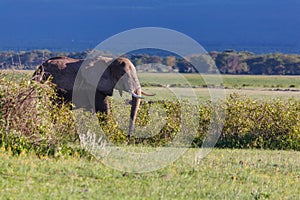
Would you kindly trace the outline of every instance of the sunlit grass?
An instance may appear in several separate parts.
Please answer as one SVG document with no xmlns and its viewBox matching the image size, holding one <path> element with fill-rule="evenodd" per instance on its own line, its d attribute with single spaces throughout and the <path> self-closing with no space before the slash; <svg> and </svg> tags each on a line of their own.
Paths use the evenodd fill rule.
<svg viewBox="0 0 300 200">
<path fill-rule="evenodd" d="M 299 76 L 288 76 L 256 75 L 224 75 L 190 74 L 163 73 L 139 73 L 139 77 L 142 83 L 158 83 L 164 85 L 170 85 L 175 84 L 180 85 L 184 85 L 187 83 L 193 86 L 202 86 L 207 84 L 205 80 L 209 81 L 218 79 L 222 79 L 224 87 L 231 88 L 291 88 L 289 87 L 296 88 L 300 88 L 300 81 Z"/>
<path fill-rule="evenodd" d="M 225 96 L 227 97 L 234 93 L 238 93 L 238 94 L 256 99 L 269 100 L 280 98 L 285 99 L 293 98 L 300 99 L 300 91 L 284 90 L 276 90 L 259 88 L 247 89 L 219 89 L 209 88 L 211 89 L 205 88 L 181 88 L 175 87 L 171 88 L 157 87 L 147 87 L 142 89 L 150 93 L 157 94 L 152 97 L 147 97 L 146 100 L 170 100 L 179 98 L 188 99 L 194 99 L 195 97 L 200 101 L 198 102 L 210 100 L 215 97 L 221 95 L 221 97 Z"/>
<path fill-rule="evenodd" d="M 8 152 L 0 152 L 0 190 L 2 199 L 297 199 L 300 194 L 300 153 L 292 151 L 241 150 L 216 149 L 196 165 L 193 158 L 199 149 L 192 149 L 180 159 L 164 168 L 157 171 L 141 174 L 132 174 L 114 170 L 94 159 L 90 160 L 73 156 L 62 159 L 44 158 L 38 158 L 33 155 L 10 156 Z"/>
</svg>

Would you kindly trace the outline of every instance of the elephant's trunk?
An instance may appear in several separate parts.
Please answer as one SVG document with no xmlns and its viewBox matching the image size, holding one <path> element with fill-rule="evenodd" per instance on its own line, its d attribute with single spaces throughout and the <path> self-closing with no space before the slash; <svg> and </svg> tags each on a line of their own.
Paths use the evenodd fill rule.
<svg viewBox="0 0 300 200">
<path fill-rule="evenodd" d="M 134 92 L 135 95 L 132 95 L 132 102 L 130 118 L 129 129 L 128 139 L 133 134 L 135 122 L 136 120 L 137 114 L 139 107 L 141 99 L 136 97 L 141 96 L 141 88 L 140 88 L 135 91 Z"/>
</svg>

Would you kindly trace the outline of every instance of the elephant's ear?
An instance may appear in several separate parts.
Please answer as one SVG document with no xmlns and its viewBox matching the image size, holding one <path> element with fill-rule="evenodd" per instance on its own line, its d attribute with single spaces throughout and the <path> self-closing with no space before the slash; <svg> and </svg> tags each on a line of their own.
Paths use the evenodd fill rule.
<svg viewBox="0 0 300 200">
<path fill-rule="evenodd" d="M 122 76 L 126 73 L 125 69 L 127 64 L 124 60 L 125 59 L 119 58 L 118 58 L 112 62 L 109 67 L 111 75 L 112 76 L 114 81 L 115 81 L 116 84 Z"/>
<path fill-rule="evenodd" d="M 86 62 L 82 68 L 81 72 L 81 76 L 85 83 L 94 88 L 97 88 L 97 92 L 98 91 L 106 95 L 107 95 L 111 96 L 113 92 L 114 82 L 113 83 L 113 78 L 111 77 L 110 68 L 108 67 L 108 63 L 103 60 L 97 60 L 97 61 L 91 64 L 89 63 L 91 62 Z"/>
<path fill-rule="evenodd" d="M 98 83 L 97 87 L 97 91 L 98 91 L 109 96 L 112 96 L 113 94 L 113 89 L 116 83 L 113 78 L 111 72 L 110 67 L 107 67 L 101 77 Z"/>
</svg>

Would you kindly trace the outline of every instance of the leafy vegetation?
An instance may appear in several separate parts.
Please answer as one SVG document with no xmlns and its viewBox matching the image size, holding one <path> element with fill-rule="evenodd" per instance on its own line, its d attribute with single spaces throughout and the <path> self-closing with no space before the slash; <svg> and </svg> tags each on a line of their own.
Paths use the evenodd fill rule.
<svg viewBox="0 0 300 200">
<path fill-rule="evenodd" d="M 235 94 L 233 94 L 226 100 L 225 107 L 226 115 L 221 135 L 215 147 L 230 148 L 252 148 L 275 149 L 289 149 L 300 150 L 300 123 L 299 125 L 300 115 L 299 111 L 300 107 L 300 102 L 294 99 L 284 100 L 279 99 L 270 101 L 259 101 L 255 100 Z M 195 138 L 195 141 L 198 145 L 202 143 L 201 138 L 203 138 L 202 134 L 208 132 L 212 114 L 212 105 L 209 104 L 205 106 L 200 106 L 200 111 L 201 111 L 199 136 Z M 197 140 L 201 141 L 200 143 Z"/>
<path fill-rule="evenodd" d="M 18 154 L 22 152 L 28 152 L 33 151 L 40 155 L 51 155 L 58 154 L 61 152 L 66 152 L 70 149 L 68 145 L 74 146 L 74 143 L 77 137 L 75 131 L 74 121 L 71 114 L 70 105 L 59 105 L 55 91 L 50 83 L 46 84 L 40 84 L 24 79 L 17 81 L 10 79 L 3 75 L 1 75 L 0 82 L 0 95 L 1 99 L 0 116 L 0 144 L 6 149 L 11 150 L 14 154 Z"/>
<path fill-rule="evenodd" d="M 256 55 L 252 53 L 248 52 L 225 51 L 221 53 L 215 52 L 209 53 L 215 61 L 217 66 L 221 73 L 226 74 L 252 74 L 259 75 L 257 74 L 274 75 L 298 75 L 300 72 L 300 56 L 298 55 L 277 53 L 269 54 L 264 54 Z"/>
</svg>

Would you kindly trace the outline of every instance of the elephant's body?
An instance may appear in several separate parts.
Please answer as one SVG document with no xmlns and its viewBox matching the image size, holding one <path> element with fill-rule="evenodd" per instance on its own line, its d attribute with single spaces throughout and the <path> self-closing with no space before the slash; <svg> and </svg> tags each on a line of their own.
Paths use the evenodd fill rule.
<svg viewBox="0 0 300 200">
<path fill-rule="evenodd" d="M 83 60 L 74 59 L 66 57 L 55 57 L 46 61 L 35 71 L 34 76 L 34 80 L 36 80 L 42 82 L 48 80 L 51 75 L 51 80 L 55 85 L 56 83 L 58 95 L 63 98 L 65 102 L 71 102 L 72 100 L 72 90 L 73 92 L 74 83 L 80 67 L 83 61 Z"/>
<path fill-rule="evenodd" d="M 112 58 L 100 57 L 96 59 L 82 60 L 65 57 L 54 57 L 44 62 L 35 72 L 32 79 L 42 82 L 49 79 L 50 75 L 52 77 L 52 81 L 57 87 L 58 95 L 62 97 L 65 102 L 73 102 L 78 107 L 84 107 L 91 108 L 96 112 L 103 112 L 109 115 L 109 107 L 107 97 L 113 95 L 113 89 L 129 92 L 132 94 L 132 104 L 130 117 L 129 134 L 130 136 L 132 134 L 136 117 L 140 102 L 141 89 L 139 81 L 136 74 L 135 68 L 129 59 L 120 57 L 114 60 Z M 78 94 L 75 97 L 76 101 L 74 101 L 74 94 Z"/>
</svg>

